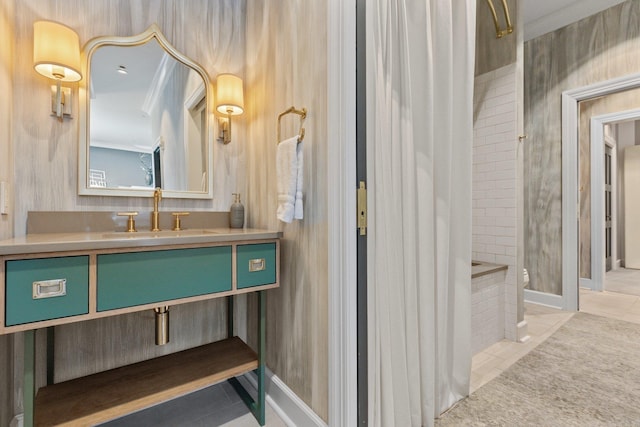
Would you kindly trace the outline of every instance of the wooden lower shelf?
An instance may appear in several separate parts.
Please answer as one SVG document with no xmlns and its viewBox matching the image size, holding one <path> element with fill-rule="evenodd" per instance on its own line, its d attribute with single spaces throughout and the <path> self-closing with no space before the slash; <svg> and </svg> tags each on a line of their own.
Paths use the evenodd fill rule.
<svg viewBox="0 0 640 427">
<path fill-rule="evenodd" d="M 201 389 L 224 380 L 258 368 L 258 359 L 256 353 L 239 338 L 235 337 L 214 343 L 99 373 L 41 388 L 37 394 L 35 404 L 35 426 L 92 426 Z"/>
</svg>

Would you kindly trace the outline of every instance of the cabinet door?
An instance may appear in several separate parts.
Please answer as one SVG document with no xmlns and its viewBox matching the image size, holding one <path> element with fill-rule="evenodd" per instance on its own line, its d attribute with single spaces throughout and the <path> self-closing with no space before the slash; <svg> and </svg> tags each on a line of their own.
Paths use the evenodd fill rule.
<svg viewBox="0 0 640 427">
<path fill-rule="evenodd" d="M 99 311 L 128 307 L 226 291 L 230 291 L 232 286 L 232 259 L 230 246 L 216 247 L 98 255 L 97 262 L 97 307 Z"/>
<path fill-rule="evenodd" d="M 10 326 L 77 315 L 88 313 L 88 291 L 89 287 L 88 256 L 67 257 L 6 261 L 6 325 Z"/>
<path fill-rule="evenodd" d="M 249 244 L 237 246 L 237 285 L 238 289 L 275 283 L 276 281 L 276 243 L 266 243 L 264 244 Z"/>
</svg>

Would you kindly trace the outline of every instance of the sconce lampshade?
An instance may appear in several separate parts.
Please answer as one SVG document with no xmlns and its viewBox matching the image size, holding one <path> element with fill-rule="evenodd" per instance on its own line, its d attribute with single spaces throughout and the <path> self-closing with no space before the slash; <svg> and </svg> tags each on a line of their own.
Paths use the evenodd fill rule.
<svg viewBox="0 0 640 427">
<path fill-rule="evenodd" d="M 38 73 L 55 80 L 67 82 L 73 82 L 81 80 L 79 38 L 76 32 L 67 26 L 55 22 L 47 21 L 39 21 L 34 23 L 34 68 Z"/>
<path fill-rule="evenodd" d="M 217 82 L 216 105 L 217 111 L 223 114 L 234 115 L 242 114 L 244 109 L 243 96 L 243 84 L 242 79 L 232 74 L 221 74 L 217 76 Z"/>
</svg>

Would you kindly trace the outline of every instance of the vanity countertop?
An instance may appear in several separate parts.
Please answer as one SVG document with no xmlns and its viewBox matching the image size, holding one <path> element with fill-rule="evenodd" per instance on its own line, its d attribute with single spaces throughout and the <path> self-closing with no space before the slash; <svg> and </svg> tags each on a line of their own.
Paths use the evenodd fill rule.
<svg viewBox="0 0 640 427">
<path fill-rule="evenodd" d="M 270 230 L 245 228 L 241 229 L 221 228 L 212 228 L 210 229 L 186 229 L 181 232 L 168 231 L 129 233 L 123 231 L 113 232 L 74 232 L 29 234 L 0 241 L 0 255 L 26 254 L 68 251 L 139 247 L 213 243 L 282 238 L 282 232 Z"/>
</svg>

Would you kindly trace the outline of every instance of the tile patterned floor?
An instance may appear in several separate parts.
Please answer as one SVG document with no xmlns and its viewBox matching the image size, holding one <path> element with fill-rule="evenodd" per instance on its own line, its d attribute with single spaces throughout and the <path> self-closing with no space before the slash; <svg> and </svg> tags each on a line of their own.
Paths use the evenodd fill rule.
<svg viewBox="0 0 640 427">
<path fill-rule="evenodd" d="M 606 291 L 600 292 L 596 292 L 581 288 L 579 301 L 580 311 L 598 315 L 636 323 L 640 323 L 640 270 L 626 269 L 618 269 L 606 273 L 604 287 Z"/>
<path fill-rule="evenodd" d="M 640 270 L 619 268 L 619 269 L 610 271 L 606 273 L 605 280 L 605 290 L 609 292 L 614 292 L 623 294 L 640 296 Z"/>
<path fill-rule="evenodd" d="M 255 427 L 259 425 L 239 396 L 228 382 L 223 382 L 191 394 L 103 424 L 99 427 L 138 427 L 143 426 L 170 427 Z M 271 408 L 268 404 L 266 410 L 266 427 L 286 427 L 286 425 Z"/>
<path fill-rule="evenodd" d="M 472 360 L 471 393 L 497 376 L 551 335 L 563 324 L 572 317 L 573 313 L 534 304 L 525 303 L 525 319 L 528 324 L 529 341 L 521 343 L 503 340 L 476 354 Z M 585 289 L 580 289 L 580 311 L 597 315 L 640 324 L 640 270 L 628 270 L 622 269 L 607 273 L 605 280 L 605 292 L 596 292 Z"/>
<path fill-rule="evenodd" d="M 581 311 L 593 314 L 627 321 L 635 323 L 640 323 L 640 296 L 630 295 L 607 291 L 597 292 L 581 289 L 579 302 Z"/>
</svg>

